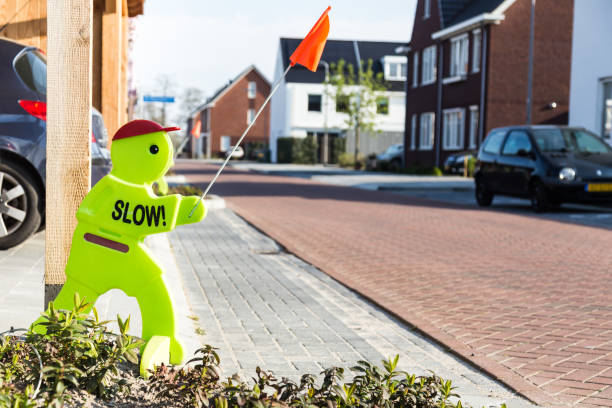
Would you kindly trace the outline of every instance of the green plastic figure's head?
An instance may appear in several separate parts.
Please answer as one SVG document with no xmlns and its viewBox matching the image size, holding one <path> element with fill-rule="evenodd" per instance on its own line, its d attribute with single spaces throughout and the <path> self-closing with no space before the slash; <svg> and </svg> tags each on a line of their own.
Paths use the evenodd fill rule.
<svg viewBox="0 0 612 408">
<path fill-rule="evenodd" d="M 173 146 L 169 136 L 166 132 L 172 130 L 178 130 L 178 128 L 163 128 L 155 122 L 144 120 L 135 120 L 126 124 L 119 129 L 113 138 L 111 149 L 111 157 L 113 165 L 111 174 L 125 181 L 136 184 L 151 184 L 165 174 L 173 164 Z"/>
</svg>

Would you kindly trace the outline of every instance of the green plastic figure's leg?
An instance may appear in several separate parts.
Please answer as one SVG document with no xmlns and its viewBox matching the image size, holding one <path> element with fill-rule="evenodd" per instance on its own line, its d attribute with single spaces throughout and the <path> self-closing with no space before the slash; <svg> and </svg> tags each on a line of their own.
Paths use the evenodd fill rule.
<svg viewBox="0 0 612 408">
<path fill-rule="evenodd" d="M 167 336 L 170 340 L 170 363 L 175 364 L 181 364 L 184 357 L 184 348 L 177 336 L 176 317 L 175 319 L 173 304 L 170 294 L 166 285 L 162 278 L 158 277 L 145 286 L 136 296 L 140 307 L 142 319 L 142 338 L 148 341 L 154 336 Z"/>
</svg>

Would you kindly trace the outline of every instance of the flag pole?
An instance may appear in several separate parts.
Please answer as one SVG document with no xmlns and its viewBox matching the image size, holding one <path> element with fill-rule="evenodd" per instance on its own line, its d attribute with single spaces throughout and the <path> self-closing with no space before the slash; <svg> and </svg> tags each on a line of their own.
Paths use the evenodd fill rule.
<svg viewBox="0 0 612 408">
<path fill-rule="evenodd" d="M 260 108 L 251 122 L 247 127 L 234 147 L 231 152 L 226 158 L 224 162 L 221 167 L 220 167 L 200 198 L 194 206 L 189 214 L 189 218 L 191 218 L 194 212 L 201 202 L 204 199 L 214 183 L 215 183 L 220 174 L 226 166 L 232 156 L 237 149 L 268 103 L 273 95 L 279 87 L 281 82 L 285 77 L 293 65 L 291 61 L 281 77 L 276 81 L 270 93 Z"/>
</svg>

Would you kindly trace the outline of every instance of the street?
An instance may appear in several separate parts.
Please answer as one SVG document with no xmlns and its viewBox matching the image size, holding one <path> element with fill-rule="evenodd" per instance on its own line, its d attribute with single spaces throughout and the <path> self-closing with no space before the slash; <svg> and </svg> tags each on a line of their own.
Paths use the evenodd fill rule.
<svg viewBox="0 0 612 408">
<path fill-rule="evenodd" d="M 612 317 L 609 294 L 612 290 L 608 270 L 612 257 L 609 248 L 611 240 L 607 229 L 548 219 L 556 215 L 534 216 L 527 208 L 483 210 L 469 206 L 390 192 L 365 190 L 321 183 L 302 178 L 284 177 L 227 169 L 210 192 L 225 197 L 229 207 L 291 252 L 382 307 L 534 401 L 549 406 L 578 403 L 585 407 L 612 404 Z M 190 183 L 206 186 L 218 166 L 201 162 L 179 161 L 174 170 Z M 565 216 L 565 209 L 556 216 Z"/>
</svg>

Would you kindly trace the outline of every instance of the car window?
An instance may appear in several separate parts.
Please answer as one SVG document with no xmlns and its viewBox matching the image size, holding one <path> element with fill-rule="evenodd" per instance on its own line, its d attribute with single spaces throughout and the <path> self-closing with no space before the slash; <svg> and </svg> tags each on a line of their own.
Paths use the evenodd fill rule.
<svg viewBox="0 0 612 408">
<path fill-rule="evenodd" d="M 538 129 L 533 131 L 534 137 L 539 148 L 543 152 L 569 152 L 592 153 L 604 153 L 612 150 L 602 141 L 596 136 L 585 131 L 576 129 Z"/>
<path fill-rule="evenodd" d="M 33 91 L 46 96 L 46 76 L 47 70 L 46 63 L 46 59 L 44 55 L 38 51 L 31 49 L 19 54 L 14 61 L 14 67 L 17 74 L 27 87 Z"/>
<path fill-rule="evenodd" d="M 483 151 L 487 153 L 496 154 L 500 153 L 501 146 L 506 133 L 506 130 L 495 130 L 490 133 L 486 139 L 483 147 Z"/>
<path fill-rule="evenodd" d="M 516 131 L 511 131 L 507 138 L 502 151 L 502 155 L 518 155 L 519 150 L 523 150 L 526 152 L 531 152 L 532 146 L 529 137 L 525 131 L 515 130 Z"/>
<path fill-rule="evenodd" d="M 610 151 L 610 148 L 603 142 L 598 138 L 586 132 L 579 130 L 573 130 L 571 133 L 577 147 L 580 152 L 589 153 L 605 153 Z"/>
</svg>

